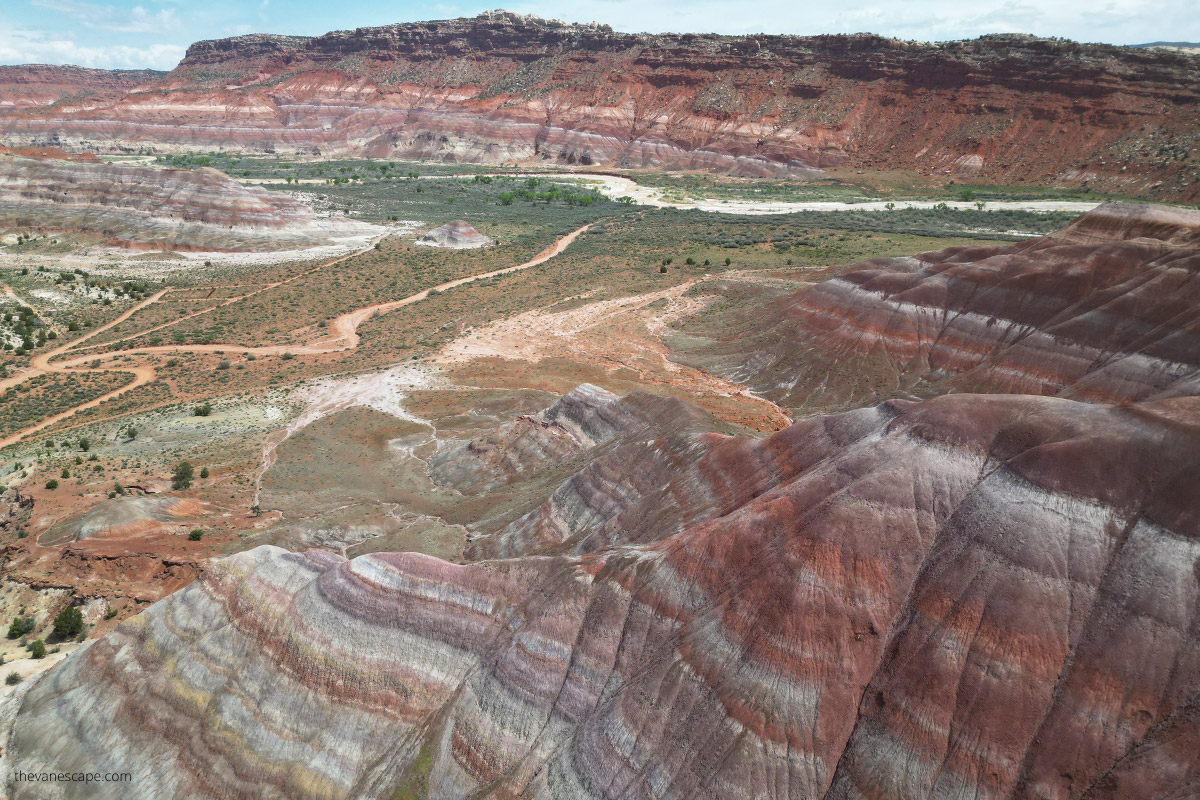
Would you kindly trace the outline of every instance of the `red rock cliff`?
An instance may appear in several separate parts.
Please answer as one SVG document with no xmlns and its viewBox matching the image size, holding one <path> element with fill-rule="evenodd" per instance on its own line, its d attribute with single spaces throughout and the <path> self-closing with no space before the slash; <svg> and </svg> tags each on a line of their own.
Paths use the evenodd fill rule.
<svg viewBox="0 0 1200 800">
<path fill-rule="evenodd" d="M 1196 199 L 1199 184 L 1194 109 L 1200 97 L 1200 58 L 1182 54 L 1007 35 L 934 44 L 904 42 L 867 35 L 810 37 L 622 34 L 597 25 L 572 25 L 495 11 L 475 18 L 340 31 L 313 38 L 256 35 L 194 44 L 175 71 L 131 91 L 116 89 L 34 110 L 15 110 L 0 117 L 0 136 L 10 143 L 253 149 L 490 162 L 545 160 L 565 164 L 706 169 L 748 175 L 795 173 L 836 165 L 913 170 L 939 175 L 977 175 L 999 182 L 1057 183 L 1175 199 Z"/>
</svg>

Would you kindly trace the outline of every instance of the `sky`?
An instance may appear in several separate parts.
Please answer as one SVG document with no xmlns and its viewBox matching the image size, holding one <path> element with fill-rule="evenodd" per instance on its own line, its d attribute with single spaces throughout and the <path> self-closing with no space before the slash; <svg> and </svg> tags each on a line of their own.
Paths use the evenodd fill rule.
<svg viewBox="0 0 1200 800">
<path fill-rule="evenodd" d="M 814 34 L 867 32 L 921 41 L 972 38 L 989 32 L 1022 32 L 1092 42 L 1132 44 L 1159 40 L 1200 42 L 1200 0 L 872 0 L 588 0 L 512 0 L 503 6 L 511 11 L 576 22 L 600 21 L 620 31 Z M 172 69 L 193 41 L 260 32 L 317 36 L 328 31 L 401 22 L 474 16 L 498 3 L 416 3 L 403 0 L 51 0 L 0 0 L 0 64 L 45 63 L 94 67 Z"/>
</svg>

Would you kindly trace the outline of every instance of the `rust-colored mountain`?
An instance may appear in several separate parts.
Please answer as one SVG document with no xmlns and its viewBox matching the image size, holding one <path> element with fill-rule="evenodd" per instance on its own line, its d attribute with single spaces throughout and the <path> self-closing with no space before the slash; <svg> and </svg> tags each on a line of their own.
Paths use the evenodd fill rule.
<svg viewBox="0 0 1200 800">
<path fill-rule="evenodd" d="M 21 69 L 35 71 L 26 81 L 58 88 L 70 75 L 16 67 L 0 76 L 0 137 L 9 144 L 59 144 L 71 148 L 220 148 L 499 163 L 547 160 L 558 164 L 701 169 L 741 175 L 795 174 L 836 166 L 910 170 L 941 176 L 974 176 L 1000 183 L 1055 183 L 1168 199 L 1197 199 L 1199 190 L 1194 109 L 1200 101 L 1200 60 L 1188 54 L 1005 35 L 934 44 L 903 42 L 869 35 L 813 37 L 621 34 L 601 25 L 573 25 L 492 11 L 475 18 L 340 31 L 313 38 L 256 35 L 194 44 L 176 70 L 130 89 L 127 74 L 108 81 L 81 73 L 87 96 L 54 98 L 59 89 L 37 92 L 41 104 L 31 108 Z"/>
</svg>

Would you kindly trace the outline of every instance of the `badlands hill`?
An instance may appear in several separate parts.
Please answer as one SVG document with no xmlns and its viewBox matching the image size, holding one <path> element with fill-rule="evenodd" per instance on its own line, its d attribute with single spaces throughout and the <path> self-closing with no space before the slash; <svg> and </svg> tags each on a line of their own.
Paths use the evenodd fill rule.
<svg viewBox="0 0 1200 800">
<path fill-rule="evenodd" d="M 349 560 L 322 550 L 296 554 L 266 545 L 219 561 L 192 585 L 133 618 L 48 673 L 21 699 L 7 754 L 17 770 L 133 771 L 137 797 L 439 798 L 492 797 L 599 798 L 1110 798 L 1191 796 L 1200 764 L 1200 532 L 1193 487 L 1200 478 L 1200 409 L 1195 398 L 1113 407 L 1055 398 L 959 395 L 810 418 L 760 441 L 696 431 L 659 437 L 638 423 L 635 442 L 621 428 L 665 400 L 648 396 L 577 404 L 569 427 L 623 440 L 621 450 L 570 479 L 537 517 L 556 521 L 559 539 L 508 537 L 502 558 L 458 565 L 415 553 L 377 553 Z M 64 797 L 128 797 L 129 786 L 67 785 Z M 9 785 L 15 799 L 43 797 L 34 783 Z"/>
<path fill-rule="evenodd" d="M 346 220 L 319 219 L 309 207 L 289 195 L 240 184 L 214 169 L 181 170 L 20 155 L 0 152 L 0 230 L 39 231 L 47 233 L 83 232 L 124 247 L 203 251 L 231 251 L 296 249 L 328 244 L 332 238 L 361 234 L 368 226 Z"/>
<path fill-rule="evenodd" d="M 1102 208 L 1055 235 L 1008 248 L 956 250 L 870 264 L 785 299 L 767 337 L 779 350 L 748 340 L 743 367 L 750 374 L 813 381 L 807 361 L 771 358 L 799 350 L 826 367 L 826 391 L 844 390 L 839 403 L 866 397 L 836 379 L 839 359 L 911 365 L 935 393 L 972 374 L 972 391 L 808 416 L 763 439 L 741 436 L 679 399 L 581 386 L 545 409 L 439 450 L 425 465 L 429 479 L 477 507 L 513 487 L 548 488 L 519 516 L 474 524 L 463 564 L 414 553 L 338 554 L 261 546 L 213 563 L 200 579 L 92 642 L 19 693 L 8 711 L 7 766 L 17 770 L 133 771 L 137 797 L 153 798 L 732 798 L 1090 800 L 1195 797 L 1200 769 L 1200 394 L 1195 378 L 1197 220 L 1194 212 L 1118 204 Z M 129 785 L 65 785 L 65 797 L 129 797 Z M 1037 382 L 1012 349 L 1022 342 L 1047 365 Z M 8 784 L 16 800 L 41 797 L 37 784 Z M 996 314 L 997 292 L 1014 311 Z"/>
<path fill-rule="evenodd" d="M 244 149 L 258 151 L 500 163 L 547 161 L 558 164 L 707 170 L 738 175 L 811 175 L 830 167 L 916 171 L 929 175 L 982 177 L 996 183 L 1049 183 L 1171 199 L 1197 199 L 1195 106 L 1200 99 L 1200 61 L 1187 54 L 1006 35 L 935 44 L 898 41 L 869 35 L 811 37 L 623 34 L 602 25 L 576 25 L 493 11 L 478 17 L 341 31 L 313 38 L 258 35 L 195 43 L 174 71 L 128 87 L 125 74 L 108 81 L 81 74 L 90 91 L 80 97 L 41 93 L 43 104 L 32 108 L 18 80 L 21 68 L 9 71 L 0 89 L 0 139 L 10 144 L 59 144 L 72 148 Z"/>
<path fill-rule="evenodd" d="M 908 257 L 876 259 L 754 311 L 740 320 L 741 334 L 689 353 L 686 360 L 744 382 L 782 405 L 800 411 L 851 407 L 908 391 L 922 396 L 958 391 L 1051 395 L 1095 402 L 1115 402 L 1200 394 L 1200 211 L 1125 203 L 1106 203 L 1050 236 L 1009 246 L 960 247 Z"/>
</svg>

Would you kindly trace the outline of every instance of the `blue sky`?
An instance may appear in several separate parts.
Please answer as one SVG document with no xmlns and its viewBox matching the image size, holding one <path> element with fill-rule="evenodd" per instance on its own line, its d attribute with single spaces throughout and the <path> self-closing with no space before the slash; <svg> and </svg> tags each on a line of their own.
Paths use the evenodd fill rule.
<svg viewBox="0 0 1200 800">
<path fill-rule="evenodd" d="M 984 33 L 1017 31 L 1082 40 L 1126 44 L 1157 40 L 1200 41 L 1200 0 L 879 0 L 838 0 L 832 3 L 803 0 L 573 0 L 569 3 L 540 0 L 514 0 L 505 5 L 508 10 L 577 22 L 597 20 L 623 31 L 817 34 L 868 31 L 907 39 L 936 40 L 973 37 Z M 333 30 L 417 20 L 470 16 L 496 6 L 497 0 L 487 3 L 451 3 L 423 4 L 393 0 L 92 0 L 0 0 L 0 64 L 50 63 L 112 68 L 173 68 L 191 41 L 257 32 L 316 35 Z"/>
</svg>

